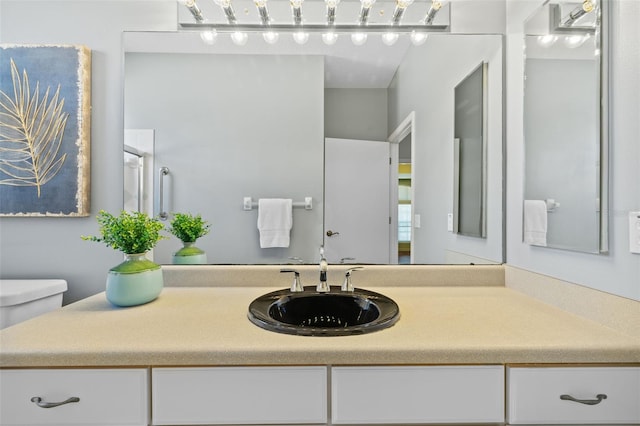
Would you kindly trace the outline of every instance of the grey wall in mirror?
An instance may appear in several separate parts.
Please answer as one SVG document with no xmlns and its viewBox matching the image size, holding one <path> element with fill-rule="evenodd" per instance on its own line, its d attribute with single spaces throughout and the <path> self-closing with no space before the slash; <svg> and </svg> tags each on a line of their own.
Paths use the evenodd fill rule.
<svg viewBox="0 0 640 426">
<path fill-rule="evenodd" d="M 587 3 L 549 2 L 539 9 L 525 22 L 525 82 L 524 105 L 525 169 L 524 242 L 534 245 L 594 253 L 607 251 L 607 191 L 606 84 L 606 70 L 603 66 L 603 38 L 600 2 L 593 4 L 593 10 L 588 11 Z M 570 19 L 577 13 L 581 15 L 577 20 Z"/>
<path fill-rule="evenodd" d="M 146 168 L 153 167 L 153 178 L 124 191 L 132 207 L 137 196 L 152 214 L 184 212 L 200 214 L 213 225 L 211 233 L 197 241 L 198 246 L 207 252 L 208 261 L 217 264 L 277 264 L 297 261 L 316 263 L 320 246 L 326 243 L 324 186 L 325 178 L 325 138 L 387 142 L 396 170 L 389 170 L 390 191 L 351 192 L 351 182 L 345 181 L 343 187 L 351 203 L 359 203 L 368 198 L 389 199 L 388 240 L 397 245 L 400 222 L 410 231 L 412 263 L 429 264 L 458 263 L 503 263 L 503 127 L 502 122 L 503 52 L 501 35 L 433 34 L 419 47 L 402 38 L 392 47 L 382 44 L 379 35 L 371 34 L 366 44 L 355 51 L 349 39 L 340 40 L 333 46 L 315 45 L 313 37 L 304 47 L 285 41 L 272 46 L 251 38 L 241 49 L 220 39 L 214 46 L 203 45 L 197 33 L 144 33 L 128 32 L 124 34 L 125 84 L 125 146 L 143 153 Z M 480 63 L 487 63 L 487 110 L 486 238 L 474 238 L 447 231 L 447 217 L 452 213 L 453 195 L 454 88 Z M 311 196 L 314 208 L 294 207 L 289 247 L 260 249 L 257 225 L 258 209 L 243 210 L 243 198 L 289 198 L 298 203 Z M 171 263 L 171 254 L 181 247 L 174 237 L 160 242 L 153 253 L 156 262 Z M 388 142 L 391 134 L 410 116 L 414 118 L 404 141 Z M 399 216 L 399 205 L 408 203 L 397 194 L 407 189 L 410 180 L 410 212 L 407 220 Z M 399 172 L 399 162 L 410 162 L 410 174 Z M 397 246 L 386 263 L 400 263 Z M 170 170 L 162 179 L 162 198 L 158 171 L 162 166 Z M 354 257 L 347 251 L 328 261 L 339 262 L 342 257 Z M 348 216 L 354 209 L 346 204 L 340 209 Z M 374 263 L 355 256 L 352 263 Z"/>
</svg>

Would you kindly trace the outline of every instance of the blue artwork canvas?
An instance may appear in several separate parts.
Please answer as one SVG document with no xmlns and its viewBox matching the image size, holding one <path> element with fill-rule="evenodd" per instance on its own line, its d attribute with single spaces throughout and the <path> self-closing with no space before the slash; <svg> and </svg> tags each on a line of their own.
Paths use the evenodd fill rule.
<svg viewBox="0 0 640 426">
<path fill-rule="evenodd" d="M 86 46 L 52 45 L 0 45 L 0 216 L 88 216 L 90 211 L 89 202 L 90 178 L 91 52 Z"/>
</svg>

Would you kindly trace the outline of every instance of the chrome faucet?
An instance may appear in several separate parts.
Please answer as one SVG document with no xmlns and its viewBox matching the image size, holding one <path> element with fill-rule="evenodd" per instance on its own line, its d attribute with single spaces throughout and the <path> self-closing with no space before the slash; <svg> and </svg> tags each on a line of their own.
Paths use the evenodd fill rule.
<svg viewBox="0 0 640 426">
<path fill-rule="evenodd" d="M 324 248 L 322 245 L 320 248 L 320 260 L 319 265 L 320 275 L 320 279 L 316 289 L 317 292 L 329 292 L 330 288 L 327 282 L 327 274 L 328 264 L 326 259 L 324 255 Z"/>
<path fill-rule="evenodd" d="M 345 278 L 343 283 L 341 287 L 341 291 L 352 292 L 355 290 L 351 281 L 351 275 L 353 271 L 361 270 L 365 268 L 359 266 L 358 267 L 354 267 L 349 269 L 345 272 Z"/>
</svg>

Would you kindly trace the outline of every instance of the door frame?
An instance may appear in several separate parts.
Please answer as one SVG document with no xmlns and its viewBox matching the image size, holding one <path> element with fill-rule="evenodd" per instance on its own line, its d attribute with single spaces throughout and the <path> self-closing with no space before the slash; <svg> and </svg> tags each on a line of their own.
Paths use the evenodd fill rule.
<svg viewBox="0 0 640 426">
<path fill-rule="evenodd" d="M 410 246 L 410 263 L 414 264 L 414 246 L 415 212 L 415 142 L 416 138 L 415 133 L 415 111 L 411 111 L 408 115 L 396 128 L 389 136 L 387 140 L 390 144 L 390 156 L 391 160 L 390 175 L 390 198 L 389 202 L 391 223 L 390 228 L 390 263 L 398 263 L 398 215 L 397 211 L 398 199 L 398 175 L 399 153 L 399 143 L 410 134 L 411 154 L 412 158 L 411 177 L 411 191 L 410 189 L 412 210 L 411 227 L 412 228 Z"/>
</svg>

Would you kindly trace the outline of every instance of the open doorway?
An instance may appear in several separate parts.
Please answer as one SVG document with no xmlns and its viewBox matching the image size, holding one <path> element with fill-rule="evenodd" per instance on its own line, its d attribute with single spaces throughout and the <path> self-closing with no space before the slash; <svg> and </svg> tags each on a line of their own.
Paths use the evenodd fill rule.
<svg viewBox="0 0 640 426">
<path fill-rule="evenodd" d="M 414 180 L 415 162 L 413 157 L 415 133 L 414 129 L 415 113 L 411 112 L 387 139 L 391 144 L 391 193 L 390 204 L 392 209 L 391 214 L 392 222 L 391 255 L 395 263 L 402 264 L 412 264 L 414 257 L 414 243 L 413 232 L 414 228 L 419 226 L 419 217 L 414 213 L 415 197 Z"/>
</svg>

